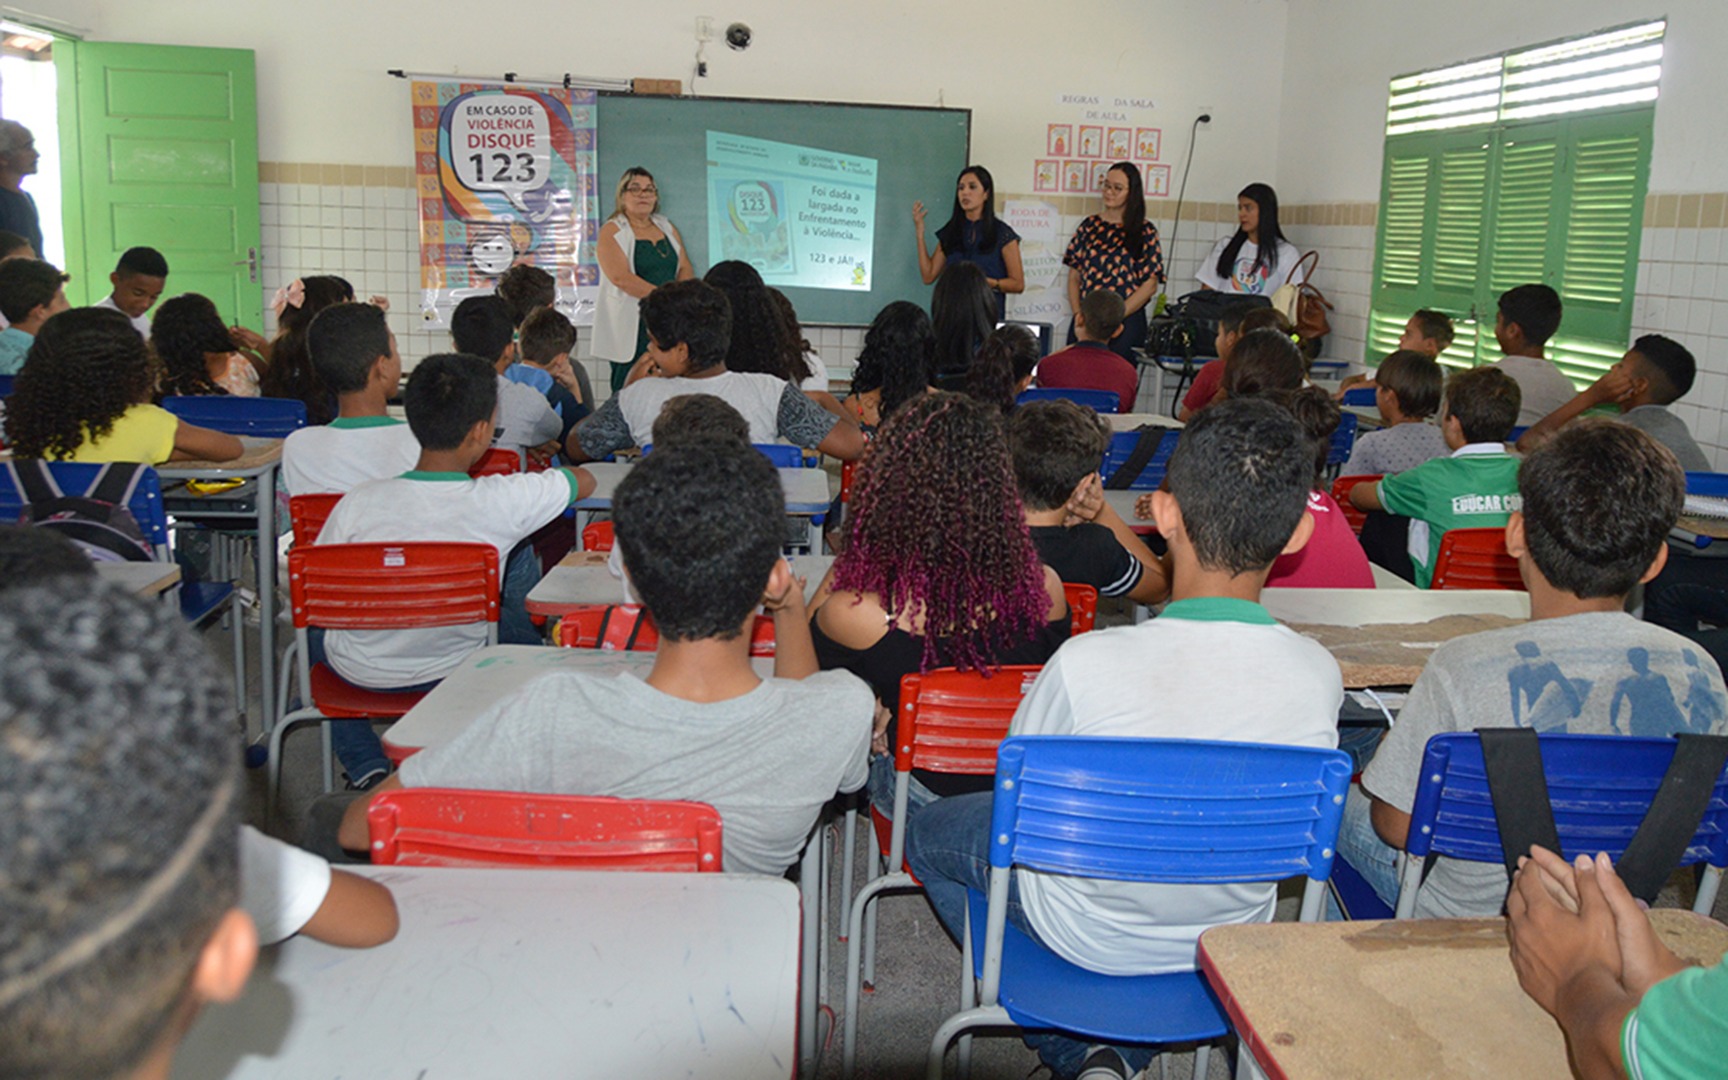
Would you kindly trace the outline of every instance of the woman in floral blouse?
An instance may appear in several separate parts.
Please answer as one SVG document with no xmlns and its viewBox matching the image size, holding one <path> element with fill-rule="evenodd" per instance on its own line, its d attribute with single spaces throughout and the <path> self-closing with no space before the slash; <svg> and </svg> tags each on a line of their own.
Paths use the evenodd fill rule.
<svg viewBox="0 0 1728 1080">
<path fill-rule="evenodd" d="M 1075 230 L 1062 261 L 1070 269 L 1067 288 L 1071 309 L 1078 310 L 1081 296 L 1096 289 L 1109 289 L 1124 297 L 1126 314 L 1121 333 L 1109 343 L 1112 350 L 1133 360 L 1133 349 L 1145 343 L 1147 324 L 1146 307 L 1159 290 L 1166 276 L 1157 228 L 1147 218 L 1140 172 L 1132 163 L 1118 162 L 1108 170 L 1102 187 L 1103 211 L 1085 219 Z M 1068 341 L 1076 340 L 1071 328 Z"/>
</svg>

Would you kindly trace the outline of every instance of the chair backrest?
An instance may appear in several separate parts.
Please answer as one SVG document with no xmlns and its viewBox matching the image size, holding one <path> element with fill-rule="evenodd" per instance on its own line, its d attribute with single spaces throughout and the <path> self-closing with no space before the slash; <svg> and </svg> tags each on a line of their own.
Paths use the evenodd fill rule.
<svg viewBox="0 0 1728 1080">
<path fill-rule="evenodd" d="M 855 459 L 842 462 L 840 474 L 840 499 L 842 504 L 849 503 L 852 487 L 855 481 L 859 462 Z"/>
<path fill-rule="evenodd" d="M 570 648 L 594 648 L 613 651 L 657 651 L 659 636 L 651 614 L 641 605 L 586 605 L 573 608 L 562 617 L 558 625 L 557 645 Z M 755 618 L 752 630 L 750 655 L 773 657 L 776 652 L 776 638 L 772 617 L 758 614 Z"/>
<path fill-rule="evenodd" d="M 1514 445 L 1529 429 L 1529 425 L 1524 426 L 1514 426 L 1510 431 L 1507 437 L 1506 442 Z"/>
<path fill-rule="evenodd" d="M 1351 771 L 1350 756 L 1340 750 L 1239 742 L 1058 736 L 1017 736 L 1004 741 L 998 753 L 989 863 L 997 869 L 1017 865 L 1048 872 L 1117 880 L 1172 883 L 1270 882 L 1301 874 L 1320 882 L 1329 876 Z"/>
<path fill-rule="evenodd" d="M 1728 473 L 1689 472 L 1685 474 L 1685 490 L 1687 494 L 1721 498 L 1728 498 Z"/>
<path fill-rule="evenodd" d="M 302 545 L 315 545 L 321 531 L 338 502 L 343 497 L 342 493 L 319 493 L 291 496 L 289 500 L 290 517 L 295 543 Z"/>
<path fill-rule="evenodd" d="M 1163 433 L 1155 451 L 1140 474 L 1129 486 L 1129 490 L 1156 490 L 1163 481 L 1168 465 L 1181 434 L 1179 430 L 1172 429 Z M 1107 482 L 1128 459 L 1142 435 L 1138 432 L 1119 432 L 1114 434 L 1101 465 L 1100 472 Z"/>
<path fill-rule="evenodd" d="M 595 521 L 583 528 L 582 535 L 582 548 L 586 551 L 612 551 L 615 541 L 614 527 L 612 521 Z"/>
<path fill-rule="evenodd" d="M 1345 391 L 1342 398 L 1342 404 L 1348 406 L 1366 406 L 1371 407 L 1376 404 L 1376 388 L 1372 386 L 1357 386 Z"/>
<path fill-rule="evenodd" d="M 170 396 L 162 400 L 162 408 L 188 423 L 231 434 L 264 438 L 282 438 L 307 425 L 307 410 L 304 403 L 296 399 L 239 396 L 235 395 L 212 395 L 208 396 Z"/>
<path fill-rule="evenodd" d="M 1006 736 L 1016 709 L 1042 669 L 1040 665 L 1005 665 L 988 674 L 947 668 L 903 676 L 896 724 L 895 769 L 900 772 L 916 769 L 948 773 L 987 775 L 995 771 L 997 747 Z"/>
<path fill-rule="evenodd" d="M 146 540 L 156 552 L 159 560 L 167 561 L 169 535 L 159 476 L 152 467 L 139 470 L 138 482 L 127 506 Z M 91 487 L 104 465 L 94 463 L 51 462 L 48 467 L 62 491 L 69 495 L 81 494 Z M 22 493 L 16 490 L 5 470 L 0 469 L 0 523 L 16 523 L 23 513 L 25 502 Z"/>
<path fill-rule="evenodd" d="M 1359 418 L 1353 413 L 1342 413 L 1339 425 L 1332 434 L 1328 449 L 1327 466 L 1340 466 L 1349 459 L 1358 432 Z"/>
<path fill-rule="evenodd" d="M 803 448 L 788 444 L 771 443 L 767 444 L 751 444 L 754 448 L 766 456 L 776 468 L 788 468 L 815 467 L 820 463 L 816 457 L 807 457 Z M 652 453 L 653 443 L 643 445 L 640 449 L 642 457 Z"/>
<path fill-rule="evenodd" d="M 1022 391 L 1017 397 L 1016 404 L 1024 404 L 1032 401 L 1055 400 L 1069 400 L 1089 407 L 1099 414 L 1114 414 L 1120 412 L 1120 396 L 1116 392 L 1095 389 L 1036 387 Z"/>
<path fill-rule="evenodd" d="M 1516 562 L 1505 548 L 1504 527 L 1452 529 L 1445 533 L 1435 562 L 1430 589 L 1492 589 L 1524 591 L 1525 587 Z"/>
<path fill-rule="evenodd" d="M 1064 590 L 1071 617 L 1071 635 L 1086 632 L 1094 629 L 1098 596 L 1096 588 L 1089 585 L 1074 583 L 1064 583 Z"/>
<path fill-rule="evenodd" d="M 716 809 L 703 803 L 425 788 L 387 791 L 373 798 L 367 809 L 371 860 L 376 865 L 463 867 L 515 866 L 596 870 L 714 872 L 722 871 L 722 821 Z"/>
<path fill-rule="evenodd" d="M 298 545 L 289 552 L 289 581 L 293 624 L 299 630 L 312 626 L 344 630 L 424 628 L 499 621 L 499 564 L 497 548 L 487 543 L 411 543 Z"/>
<path fill-rule="evenodd" d="M 495 475 L 510 475 L 521 471 L 521 459 L 516 451 L 503 448 L 494 447 L 487 450 L 469 471 L 470 476 L 476 478 Z"/>
<path fill-rule="evenodd" d="M 1675 752 L 1675 739 L 1606 735 L 1549 734 L 1539 736 L 1540 753 L 1562 854 L 1567 858 L 1604 851 L 1617 862 L 1647 813 Z M 1412 808 L 1407 851 L 1417 859 L 1432 853 L 1478 862 L 1503 863 L 1502 849 L 1479 738 L 1473 731 L 1434 735 L 1428 742 Z M 1705 813 L 1680 865 L 1702 862 L 1728 868 L 1728 772 L 1718 779 Z"/>
<path fill-rule="evenodd" d="M 0 399 L 9 397 L 13 391 L 15 375 L 0 375 Z"/>
<path fill-rule="evenodd" d="M 1353 531 L 1359 535 L 1366 520 L 1366 513 L 1353 506 L 1349 498 L 1349 493 L 1357 484 L 1371 482 L 1376 483 L 1383 477 L 1378 474 L 1372 475 L 1362 474 L 1356 475 L 1340 476 L 1334 481 L 1331 492 L 1334 501 L 1338 504 Z"/>
</svg>

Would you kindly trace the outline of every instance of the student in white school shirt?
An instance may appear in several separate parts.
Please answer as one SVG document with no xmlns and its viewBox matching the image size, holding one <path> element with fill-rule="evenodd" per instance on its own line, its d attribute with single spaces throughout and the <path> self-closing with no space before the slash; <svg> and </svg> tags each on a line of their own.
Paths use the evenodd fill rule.
<svg viewBox="0 0 1728 1080">
<path fill-rule="evenodd" d="M 350 302 L 331 306 L 318 314 L 307 332 L 308 348 L 314 366 L 325 385 L 338 396 L 339 416 L 328 425 L 303 428 L 287 436 L 282 453 L 283 483 L 290 495 L 344 493 L 367 481 L 400 475 L 414 468 L 421 448 L 408 424 L 387 414 L 387 403 L 401 381 L 401 361 L 383 310 L 371 304 Z"/>
<path fill-rule="evenodd" d="M 140 335 L 148 340 L 151 322 L 144 316 L 155 303 L 164 289 L 169 270 L 166 260 L 157 249 L 146 247 L 133 247 L 123 253 L 110 277 L 112 294 L 92 306 L 119 311 L 126 316 Z"/>
<path fill-rule="evenodd" d="M 336 506 L 319 537 L 319 544 L 428 541 L 489 543 L 497 548 L 504 579 L 501 587 L 499 638 L 505 643 L 538 644 L 539 636 L 523 608 L 526 595 L 539 577 L 538 561 L 523 540 L 594 489 L 593 476 L 580 469 L 553 469 L 542 472 L 472 478 L 467 472 L 493 443 L 497 403 L 497 375 L 482 359 L 459 354 L 441 354 L 424 359 L 410 377 L 404 396 L 409 424 L 422 449 L 414 469 L 398 477 L 370 481 L 353 489 Z M 333 631 L 310 638 L 309 661 L 327 661 L 336 674 L 355 685 L 378 690 L 422 689 L 451 673 L 487 637 L 484 623 L 464 626 L 401 630 Z M 381 780 L 389 768 L 378 739 L 368 723 L 335 724 L 332 741 L 352 783 L 363 787 Z"/>
<path fill-rule="evenodd" d="M 1334 747 L 1343 692 L 1339 666 L 1322 646 L 1277 623 L 1257 601 L 1275 558 L 1302 549 L 1315 528 L 1306 504 L 1313 477 L 1313 450 L 1291 415 L 1264 399 L 1238 398 L 1211 405 L 1189 423 L 1168 468 L 1168 490 L 1152 494 L 1153 513 L 1173 559 L 1173 601 L 1156 621 L 1072 637 L 1052 657 L 1016 712 L 1009 734 L 1212 739 Z M 1212 925 L 1270 921 L 1276 900 L 1276 884 L 1172 885 L 1104 881 L 1019 871 L 1013 876 L 1009 920 L 1070 962 L 1109 975 L 1194 970 L 1198 935 Z M 938 799 L 908 821 L 907 861 L 951 937 L 963 932 L 966 888 L 987 889 L 990 793 Z M 1058 1078 L 1125 1078 L 1144 1067 L 1152 1055 L 1144 1047 L 1106 1047 L 1058 1034 L 1038 1033 L 1025 1037 Z"/>
</svg>

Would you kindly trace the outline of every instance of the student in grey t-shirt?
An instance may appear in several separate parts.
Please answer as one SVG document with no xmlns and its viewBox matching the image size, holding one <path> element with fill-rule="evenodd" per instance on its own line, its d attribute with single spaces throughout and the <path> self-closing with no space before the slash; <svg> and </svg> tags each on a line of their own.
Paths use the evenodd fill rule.
<svg viewBox="0 0 1728 1080">
<path fill-rule="evenodd" d="M 1643 430 L 1673 452 L 1686 472 L 1709 472 L 1712 468 L 1684 422 L 1667 407 L 1688 393 L 1695 379 L 1696 365 L 1693 355 L 1676 341 L 1661 335 L 1646 335 L 1638 338 L 1620 360 L 1594 383 L 1530 428 L 1519 441 L 1519 449 L 1529 450 L 1585 411 L 1607 405 L 1621 410 L 1621 421 Z"/>
<path fill-rule="evenodd" d="M 377 789 L 443 787 L 707 802 L 722 814 L 726 870 L 781 875 L 796 859 L 822 805 L 836 793 L 863 786 L 875 709 L 872 691 L 848 672 L 818 672 L 801 587 L 781 557 L 783 501 L 776 471 L 763 455 L 740 443 L 711 439 L 667 447 L 642 460 L 619 485 L 613 503 L 617 542 L 635 587 L 656 623 L 662 644 L 645 679 L 628 672 L 590 674 L 549 654 L 547 664 L 525 668 L 522 689 L 488 709 L 451 742 L 421 751 Z M 762 679 L 751 669 L 749 627 L 760 604 L 773 613 L 777 645 L 774 678 Z M 338 838 L 349 851 L 367 849 L 366 800 L 345 813 Z"/>
<path fill-rule="evenodd" d="M 1523 508 L 1507 525 L 1507 546 L 1530 587 L 1532 622 L 1455 639 L 1435 651 L 1347 804 L 1338 850 L 1389 905 L 1397 900 L 1396 857 L 1405 842 L 1425 745 L 1434 734 L 1487 727 L 1531 727 L 1539 733 L 1660 736 L 1681 732 L 1728 733 L 1728 693 L 1715 660 L 1687 638 L 1634 619 L 1623 611 L 1626 593 L 1658 572 L 1668 557 L 1665 539 L 1683 501 L 1683 477 L 1670 456 L 1642 432 L 1604 418 L 1588 418 L 1570 426 L 1528 456 L 1518 476 Z M 1416 898 L 1416 915 L 1457 917 L 1498 915 L 1508 887 L 1503 867 L 1440 858 Z"/>
</svg>

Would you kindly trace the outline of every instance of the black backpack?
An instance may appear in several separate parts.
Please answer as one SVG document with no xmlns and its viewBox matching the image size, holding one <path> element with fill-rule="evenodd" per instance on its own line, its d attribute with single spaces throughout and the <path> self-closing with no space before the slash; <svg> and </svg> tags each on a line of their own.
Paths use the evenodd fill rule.
<svg viewBox="0 0 1728 1080">
<path fill-rule="evenodd" d="M 24 504 L 18 523 L 49 530 L 75 543 L 93 562 L 152 561 L 155 554 L 128 506 L 146 466 L 138 463 L 113 463 L 104 465 L 83 494 L 66 495 L 46 462 L 39 460 L 13 460 L 4 466 Z"/>
</svg>

